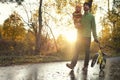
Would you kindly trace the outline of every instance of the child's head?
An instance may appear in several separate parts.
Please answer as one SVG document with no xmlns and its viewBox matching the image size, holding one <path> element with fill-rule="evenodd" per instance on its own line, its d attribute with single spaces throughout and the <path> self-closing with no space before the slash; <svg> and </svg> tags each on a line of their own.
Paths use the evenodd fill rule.
<svg viewBox="0 0 120 80">
<path fill-rule="evenodd" d="M 81 11 L 81 5 L 79 5 L 77 4 L 75 8 L 75 9 L 77 12 Z"/>
</svg>

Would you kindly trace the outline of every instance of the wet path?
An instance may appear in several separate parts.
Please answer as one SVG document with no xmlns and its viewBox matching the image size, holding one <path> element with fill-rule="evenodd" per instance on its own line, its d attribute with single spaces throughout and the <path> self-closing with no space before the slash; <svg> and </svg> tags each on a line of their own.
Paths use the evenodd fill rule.
<svg viewBox="0 0 120 80">
<path fill-rule="evenodd" d="M 0 80 L 120 80 L 120 57 L 116 57 L 118 58 L 111 58 L 107 59 L 107 65 L 104 71 L 104 75 L 102 71 L 102 76 L 100 76 L 101 72 L 99 70 L 99 66 L 97 65 L 94 66 L 94 68 L 91 68 L 89 65 L 88 71 L 85 73 L 81 71 L 83 70 L 81 70 L 83 66 L 83 60 L 79 61 L 77 65 L 73 71 L 72 71 L 65 66 L 67 65 L 64 65 L 68 62 L 58 62 L 46 63 L 34 64 L 20 65 L 4 67 L 0 67 Z M 90 62 L 91 64 L 91 61 Z"/>
</svg>

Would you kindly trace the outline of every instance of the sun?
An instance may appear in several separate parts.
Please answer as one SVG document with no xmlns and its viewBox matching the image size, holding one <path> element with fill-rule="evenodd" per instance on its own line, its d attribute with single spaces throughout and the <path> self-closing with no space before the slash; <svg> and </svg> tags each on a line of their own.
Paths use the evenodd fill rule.
<svg viewBox="0 0 120 80">
<path fill-rule="evenodd" d="M 73 43 L 75 42 L 77 38 L 77 34 L 76 30 L 69 30 L 71 31 L 66 31 L 64 34 L 64 36 L 68 42 Z"/>
</svg>

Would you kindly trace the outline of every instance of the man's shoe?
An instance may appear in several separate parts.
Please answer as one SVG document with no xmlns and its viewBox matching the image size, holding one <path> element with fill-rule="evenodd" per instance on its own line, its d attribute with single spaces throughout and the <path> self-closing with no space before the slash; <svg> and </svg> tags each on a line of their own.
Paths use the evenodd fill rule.
<svg viewBox="0 0 120 80">
<path fill-rule="evenodd" d="M 66 66 L 71 69 L 75 69 L 74 68 L 71 64 L 67 63 Z"/>
</svg>

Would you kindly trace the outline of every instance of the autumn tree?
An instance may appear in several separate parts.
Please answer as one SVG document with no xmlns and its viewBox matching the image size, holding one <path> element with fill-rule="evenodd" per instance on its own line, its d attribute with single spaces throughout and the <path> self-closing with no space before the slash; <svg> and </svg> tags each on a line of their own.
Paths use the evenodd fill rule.
<svg viewBox="0 0 120 80">
<path fill-rule="evenodd" d="M 24 25 L 21 19 L 20 20 L 20 16 L 15 12 L 13 12 L 9 17 L 9 18 L 4 21 L 3 28 L 3 38 L 8 40 L 17 41 L 24 41 L 25 35 L 25 30 Z"/>
<path fill-rule="evenodd" d="M 30 11 L 31 15 L 31 20 L 28 16 L 28 22 L 26 22 L 28 25 L 32 30 L 35 36 L 35 52 L 36 54 L 40 53 L 41 43 L 41 39 L 42 33 L 41 35 L 42 31 L 42 26 L 43 28 L 42 21 L 42 0 L 39 1 L 39 6 L 38 10 L 35 11 L 35 13 L 32 13 L 32 11 Z M 29 12 L 26 11 L 27 16 Z M 24 9 L 26 10 L 25 7 Z M 37 12 L 37 13 L 36 14 L 36 12 Z"/>
<path fill-rule="evenodd" d="M 27 18 L 29 19 L 28 20 L 27 23 L 24 19 L 23 21 L 25 21 L 25 22 L 29 27 L 31 31 L 35 37 L 35 52 L 38 53 L 39 53 L 42 48 L 43 50 L 43 45 L 46 44 L 47 44 L 46 41 L 47 39 L 51 41 L 50 37 L 52 33 L 53 40 L 52 43 L 53 41 L 55 45 L 56 43 L 56 42 L 54 34 L 52 31 L 51 26 L 49 23 L 49 21 L 53 21 L 54 22 L 55 17 L 52 16 L 54 15 L 50 15 L 52 14 L 48 12 L 52 10 L 49 10 L 48 7 L 52 4 L 50 2 L 50 5 L 46 2 L 44 2 L 43 7 L 42 5 L 41 9 L 35 9 L 34 11 L 30 11 L 31 16 Z M 24 11 L 25 9 L 27 16 L 29 12 L 28 13 L 25 7 L 24 7 Z M 25 6 L 23 5 L 22 3 L 22 6 Z M 52 6 L 56 7 L 53 5 L 52 5 Z M 56 47 L 57 49 L 57 44 Z M 43 19 L 40 19 L 41 18 Z"/>
<path fill-rule="evenodd" d="M 25 1 L 23 0 L 1 0 L 0 3 L 1 1 L 4 5 L 4 3 L 10 3 L 8 2 L 13 3 L 17 3 L 19 5 L 23 4 L 21 3 Z M 13 12 L 13 15 L 12 13 L 10 17 L 14 16 L 12 15 L 16 16 L 17 14 L 17 18 L 15 19 L 18 19 L 18 15 L 20 20 L 20 16 L 15 12 Z M 5 23 L 7 23 L 8 22 L 9 24 L 9 19 L 5 19 L 7 20 L 4 22 L 4 26 L 5 24 L 4 28 L 5 28 L 6 24 Z M 9 34 L 5 34 L 9 32 L 5 32 L 5 30 L 4 29 L 4 33 L 3 34 L 5 38 L 5 36 L 8 37 L 7 35 Z M 13 22 L 10 23 L 13 24 Z M 14 39 L 14 37 L 11 38 Z M 10 33 L 9 35 L 11 35 Z M 11 19 L 12 19 L 12 18 L 11 17 Z M 14 22 L 15 22 L 15 21 L 14 20 Z M 17 24 L 17 23 L 16 22 L 16 24 Z M 23 26 L 23 23 L 22 24 Z M 23 32 L 23 34 L 24 34 L 24 33 Z M 19 38 L 20 38 L 20 37 L 19 36 Z"/>
<path fill-rule="evenodd" d="M 40 51 L 40 38 L 42 26 L 42 0 L 38 1 L 40 2 L 39 5 L 39 10 L 38 15 L 39 13 L 38 20 L 39 24 L 37 26 L 37 30 L 36 28 L 37 32 L 36 37 L 36 42 L 35 49 L 36 53 L 39 53 Z M 4 0 L 0 2 L 3 2 L 1 3 L 11 2 L 12 3 L 17 2 L 19 6 L 20 5 L 21 6 L 23 1 L 25 0 Z M 33 25 L 33 24 L 32 23 L 32 25 Z"/>
<path fill-rule="evenodd" d="M 115 53 L 119 53 L 120 51 L 120 6 L 119 8 L 120 4 L 120 1 L 114 0 L 113 3 L 113 8 L 108 14 L 110 15 L 108 17 L 110 21 L 113 25 L 112 29 L 111 38 L 112 44 L 111 42 L 113 49 L 117 52 Z"/>
<path fill-rule="evenodd" d="M 100 33 L 99 34 L 100 38 L 99 36 L 100 43 L 103 45 L 101 45 L 105 51 L 107 51 L 109 54 L 111 47 L 109 46 L 111 46 L 110 42 L 111 44 L 111 27 L 110 23 L 109 23 L 107 18 L 106 17 L 108 16 L 104 17 L 101 21 L 102 29 Z"/>
<path fill-rule="evenodd" d="M 0 41 L 1 46 L 0 44 L 0 46 L 1 54 L 6 55 L 18 54 L 17 55 L 20 53 L 21 54 L 26 53 L 23 51 L 25 51 L 27 46 L 26 46 L 24 42 L 25 42 L 26 31 L 24 27 L 24 24 L 20 18 L 20 14 L 19 16 L 16 12 L 13 12 L 4 22 L 2 27 L 1 28 L 1 32 L 0 30 L 2 38 Z"/>
<path fill-rule="evenodd" d="M 120 51 L 120 30 L 119 32 L 120 28 L 120 25 L 119 27 L 120 23 L 120 8 L 119 7 L 120 3 L 116 2 L 118 3 L 112 2 L 114 3 L 113 6 L 113 7 L 111 11 L 108 11 L 107 17 L 106 15 L 105 18 L 104 18 L 102 23 L 103 23 L 102 27 L 103 25 L 102 36 L 102 41 L 105 45 L 109 47 L 117 53 L 119 53 Z"/>
<path fill-rule="evenodd" d="M 113 19 L 110 18 L 111 23 L 113 23 L 112 31 L 111 35 L 111 39 L 112 43 L 111 43 L 113 47 L 116 51 L 117 53 L 120 52 L 120 14 L 119 14 L 112 12 L 114 13 L 110 14 L 112 18 Z"/>
</svg>

